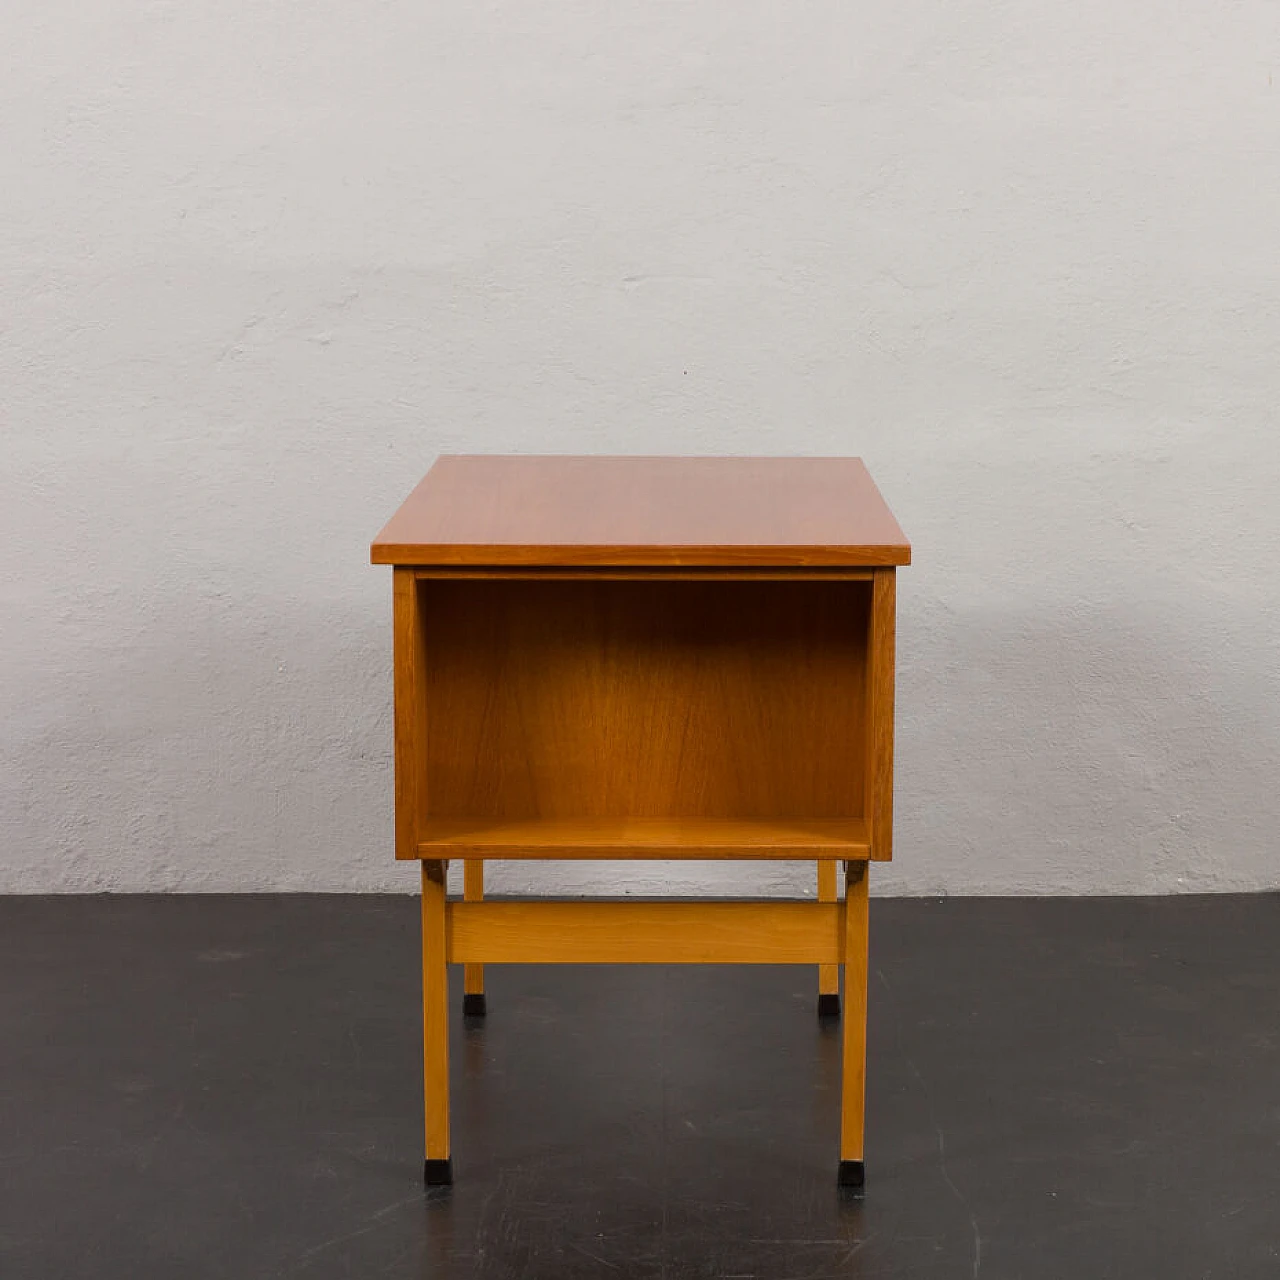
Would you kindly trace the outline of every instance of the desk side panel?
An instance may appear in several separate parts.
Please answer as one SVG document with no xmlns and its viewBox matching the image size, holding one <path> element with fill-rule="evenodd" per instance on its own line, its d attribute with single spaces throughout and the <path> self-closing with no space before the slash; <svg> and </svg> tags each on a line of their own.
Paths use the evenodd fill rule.
<svg viewBox="0 0 1280 1280">
<path fill-rule="evenodd" d="M 395 856 L 399 859 L 417 859 L 421 820 L 426 810 L 426 661 L 421 588 L 412 568 L 395 568 L 393 577 L 394 760 L 395 778 Z"/>
<path fill-rule="evenodd" d="M 868 736 L 866 758 L 867 770 L 866 789 L 871 860 L 888 861 L 892 856 L 896 598 L 896 570 L 889 568 L 876 570 L 873 577 L 867 671 L 866 722 Z"/>
</svg>

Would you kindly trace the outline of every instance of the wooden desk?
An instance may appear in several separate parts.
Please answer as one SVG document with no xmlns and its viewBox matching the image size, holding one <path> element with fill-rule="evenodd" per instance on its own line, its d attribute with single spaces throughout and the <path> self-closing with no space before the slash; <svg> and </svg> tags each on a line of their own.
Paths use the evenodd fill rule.
<svg viewBox="0 0 1280 1280">
<path fill-rule="evenodd" d="M 441 457 L 372 544 L 373 562 L 394 565 L 395 856 L 422 863 L 426 1182 L 450 1183 L 447 963 L 464 963 L 466 1012 L 484 1013 L 483 964 L 519 962 L 798 963 L 820 965 L 819 1013 L 838 1014 L 837 965 L 845 971 L 839 1182 L 861 1188 L 867 971 L 867 863 L 891 857 L 895 571 L 911 559 L 904 535 L 858 459 L 527 457 Z M 818 901 L 484 901 L 482 867 L 485 858 L 806 859 L 818 862 Z M 447 900 L 444 874 L 450 858 L 464 859 L 464 901 Z M 837 864 L 845 868 L 845 900 L 837 900 Z"/>
</svg>

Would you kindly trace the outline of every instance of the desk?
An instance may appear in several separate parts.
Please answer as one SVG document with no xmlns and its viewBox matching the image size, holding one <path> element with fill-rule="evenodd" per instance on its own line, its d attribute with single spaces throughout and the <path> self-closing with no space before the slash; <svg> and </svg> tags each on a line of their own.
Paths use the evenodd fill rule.
<svg viewBox="0 0 1280 1280">
<path fill-rule="evenodd" d="M 869 862 L 891 857 L 895 569 L 910 562 L 910 547 L 859 459 L 448 456 L 440 458 L 372 544 L 372 562 L 393 565 L 395 856 L 421 863 L 426 1182 L 450 1183 L 447 964 L 464 964 L 466 1011 L 484 1013 L 483 965 L 497 963 L 791 963 L 819 965 L 819 1013 L 838 1014 L 837 966 L 845 971 L 839 1182 L 860 1189 L 864 1180 L 863 1130 Z M 483 860 L 490 859 L 803 859 L 818 864 L 816 901 L 483 900 Z M 448 860 L 465 861 L 463 901 L 445 894 Z"/>
</svg>

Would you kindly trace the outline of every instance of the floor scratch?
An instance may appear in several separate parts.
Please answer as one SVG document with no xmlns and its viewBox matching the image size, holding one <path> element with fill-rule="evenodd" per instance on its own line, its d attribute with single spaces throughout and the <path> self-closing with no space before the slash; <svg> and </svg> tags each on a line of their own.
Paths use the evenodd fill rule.
<svg viewBox="0 0 1280 1280">
<path fill-rule="evenodd" d="M 894 1008 L 895 1037 L 899 1051 L 909 1070 L 917 1082 L 925 1100 L 930 1123 L 935 1132 L 938 1149 L 938 1168 L 942 1178 L 968 1216 L 973 1238 L 972 1280 L 979 1280 L 982 1262 L 982 1234 L 975 1214 L 970 1203 L 951 1177 L 947 1166 L 944 1131 L 937 1121 L 935 1107 L 931 1091 L 915 1063 L 906 1053 L 902 1045 L 900 1021 Z M 877 968 L 876 975 L 886 991 L 891 997 L 892 989 L 882 969 Z"/>
<path fill-rule="evenodd" d="M 593 1261 L 616 1271 L 620 1269 L 617 1265 L 598 1255 L 591 1252 L 576 1242 L 570 1242 L 571 1247 Z"/>
<path fill-rule="evenodd" d="M 382 1207 L 370 1215 L 364 1225 L 352 1231 L 327 1239 L 300 1254 L 294 1261 L 292 1270 L 296 1270 L 304 1266 L 317 1255 L 331 1248 L 362 1236 L 378 1228 L 383 1218 L 398 1209 L 411 1204 L 421 1205 L 423 1198 L 421 1192 L 417 1192 L 413 1196 L 396 1201 Z"/>
</svg>

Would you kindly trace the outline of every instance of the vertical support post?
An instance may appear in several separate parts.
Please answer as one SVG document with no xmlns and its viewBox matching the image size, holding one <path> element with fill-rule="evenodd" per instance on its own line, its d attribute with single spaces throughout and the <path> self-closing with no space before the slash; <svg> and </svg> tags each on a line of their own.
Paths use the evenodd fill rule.
<svg viewBox="0 0 1280 1280">
<path fill-rule="evenodd" d="M 819 1019 L 840 1017 L 839 966 L 832 964 L 818 966 L 819 989 L 818 1014 Z M 824 859 L 817 862 L 817 898 L 820 903 L 829 903 L 837 901 L 837 861 Z"/>
<path fill-rule="evenodd" d="M 427 1185 L 444 1185 L 452 1182 L 449 1125 L 449 1079 L 446 908 L 446 862 L 422 860 L 422 937 L 425 1148 L 424 1178 Z"/>
<path fill-rule="evenodd" d="M 868 971 L 868 863 L 851 861 L 846 864 L 844 960 L 844 1012 L 839 1185 L 861 1192 L 865 1181 L 864 1147 L 865 1074 Z"/>
<path fill-rule="evenodd" d="M 464 964 L 464 1017 L 483 1017 L 487 1013 L 484 983 L 484 965 L 477 963 Z M 464 900 L 468 902 L 482 902 L 484 895 L 484 862 L 480 859 L 467 859 L 463 861 L 464 875 Z"/>
</svg>

